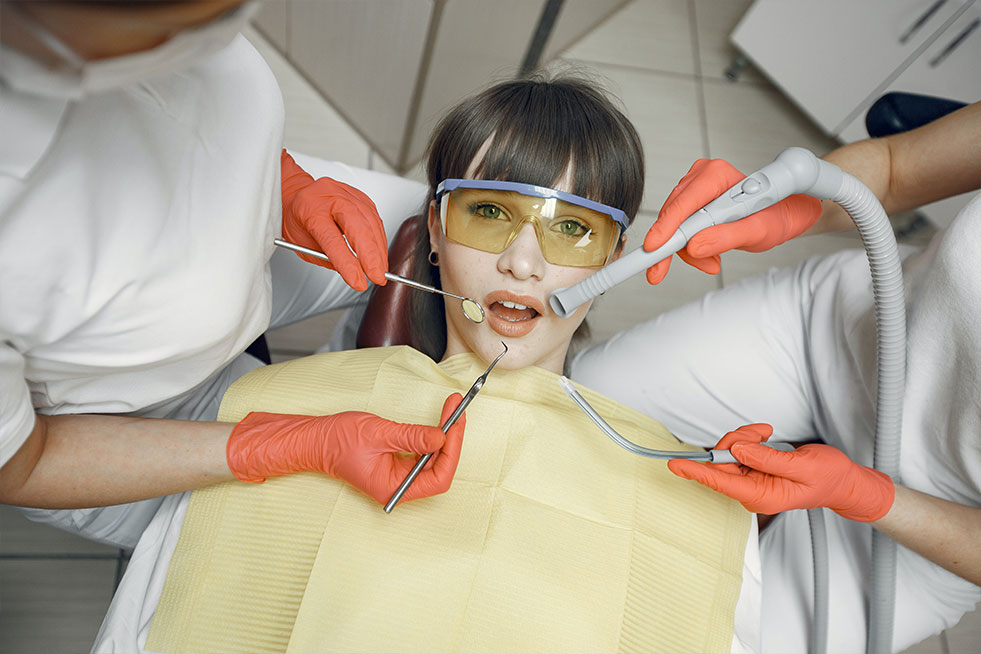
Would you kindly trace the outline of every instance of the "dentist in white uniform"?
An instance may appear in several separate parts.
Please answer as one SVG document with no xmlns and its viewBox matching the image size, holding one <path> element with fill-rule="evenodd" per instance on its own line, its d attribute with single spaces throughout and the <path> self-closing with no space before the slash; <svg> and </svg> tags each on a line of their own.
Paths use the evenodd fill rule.
<svg viewBox="0 0 981 654">
<path fill-rule="evenodd" d="M 131 548 L 165 496 L 236 477 L 251 482 L 307 468 L 342 478 L 377 498 L 391 493 L 382 480 L 404 464 L 397 452 L 442 450 L 414 487 L 412 498 L 443 492 L 455 469 L 463 429 L 445 436 L 435 426 L 400 425 L 364 413 L 317 417 L 253 414 L 237 425 L 214 422 L 222 393 L 237 377 L 261 363 L 243 351 L 267 329 L 358 302 L 371 281 L 383 285 L 388 258 L 385 231 L 421 207 L 426 188 L 398 178 L 297 156 L 306 168 L 330 175 L 316 180 L 282 150 L 284 109 L 278 85 L 262 58 L 238 32 L 255 8 L 238 0 L 169 2 L 3 2 L 0 6 L 0 488 L 0 502 L 28 508 L 28 516 L 109 544 Z M 273 239 L 281 235 L 329 253 L 338 272 L 306 263 L 291 252 L 274 252 Z"/>
</svg>

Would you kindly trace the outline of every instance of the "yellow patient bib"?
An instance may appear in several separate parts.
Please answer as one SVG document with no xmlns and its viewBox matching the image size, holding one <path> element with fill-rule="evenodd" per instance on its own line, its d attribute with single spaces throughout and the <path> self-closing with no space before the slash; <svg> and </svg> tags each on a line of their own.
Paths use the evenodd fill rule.
<svg viewBox="0 0 981 654">
<path fill-rule="evenodd" d="M 275 478 L 260 484 L 231 482 L 194 492 L 145 647 L 174 654 L 205 652 L 729 652 L 750 518 L 737 502 L 670 474 L 664 463 L 629 454 L 609 441 L 559 388 L 556 375 L 539 368 L 508 371 L 497 368 L 468 409 L 463 452 L 450 490 L 443 495 L 400 504 L 388 515 L 377 502 L 344 483 L 311 472 Z M 255 370 L 238 381 L 225 396 L 219 419 L 236 422 L 252 410 L 316 415 L 358 409 L 402 422 L 437 424 L 446 395 L 467 390 L 486 365 L 472 354 L 458 355 L 438 365 L 409 347 L 394 347 L 317 355 Z M 650 448 L 687 449 L 654 420 L 584 388 L 583 395 L 621 434 Z"/>
</svg>

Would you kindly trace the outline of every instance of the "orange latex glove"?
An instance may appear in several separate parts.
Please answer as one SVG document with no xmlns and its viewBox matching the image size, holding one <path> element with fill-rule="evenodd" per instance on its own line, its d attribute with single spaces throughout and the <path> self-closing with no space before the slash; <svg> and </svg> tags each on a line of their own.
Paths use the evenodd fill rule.
<svg viewBox="0 0 981 654">
<path fill-rule="evenodd" d="M 252 412 L 236 425 L 228 441 L 226 451 L 229 468 L 238 479 L 249 482 L 262 482 L 268 477 L 303 471 L 318 471 L 347 482 L 384 504 L 414 466 L 418 456 L 404 456 L 406 452 L 418 455 L 435 453 L 403 496 L 405 501 L 442 493 L 449 489 L 459 459 L 465 427 L 465 413 L 444 435 L 439 427 L 396 423 L 368 413 L 351 411 L 320 417 Z M 444 402 L 439 425 L 443 424 L 462 400 L 462 396 L 454 392 Z"/>
<path fill-rule="evenodd" d="M 714 449 L 728 449 L 740 463 L 706 464 L 688 460 L 674 459 L 668 462 L 669 469 L 676 475 L 699 482 L 740 502 L 747 510 L 758 513 L 773 514 L 788 510 L 827 507 L 848 519 L 863 522 L 872 522 L 884 517 L 893 504 L 895 491 L 894 484 L 888 475 L 853 462 L 840 450 L 825 444 L 806 444 L 791 452 L 779 451 L 760 444 L 773 433 L 769 424 L 754 424 L 741 427 L 726 434 Z"/>
<path fill-rule="evenodd" d="M 734 222 L 707 228 L 696 234 L 678 254 L 687 263 L 709 274 L 717 274 L 721 268 L 720 254 L 731 249 L 739 249 L 751 252 L 763 252 L 803 233 L 813 225 L 821 214 L 821 203 L 816 199 L 807 195 L 795 194 L 774 205 Z M 698 159 L 679 182 L 665 201 L 656 220 L 646 235 L 643 247 L 648 253 L 663 245 L 686 219 L 746 176 L 723 159 Z M 648 283 L 657 284 L 667 275 L 671 261 L 670 257 L 650 267 L 647 272 Z"/>
<path fill-rule="evenodd" d="M 385 285 L 387 281 L 384 276 L 388 269 L 388 248 L 383 224 L 371 199 L 359 190 L 327 177 L 315 179 L 301 168 L 284 149 L 281 154 L 282 230 L 284 240 L 324 252 L 330 258 L 330 262 L 300 254 L 305 261 L 336 270 L 348 285 L 361 292 L 368 288 L 366 277 L 376 284 Z"/>
</svg>

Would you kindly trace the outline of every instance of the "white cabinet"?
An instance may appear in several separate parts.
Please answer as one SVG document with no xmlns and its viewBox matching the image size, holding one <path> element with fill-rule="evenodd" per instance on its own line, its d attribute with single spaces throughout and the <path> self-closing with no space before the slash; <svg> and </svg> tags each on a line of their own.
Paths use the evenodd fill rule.
<svg viewBox="0 0 981 654">
<path fill-rule="evenodd" d="M 731 42 L 827 133 L 846 143 L 868 137 L 864 121 L 868 108 L 885 93 L 895 91 L 924 94 L 969 103 L 981 100 L 981 0 L 824 0 L 820 2 L 801 0 L 756 0 L 731 34 Z M 946 225 L 964 201 L 952 201 L 937 207 L 927 207 L 922 210 L 933 223 Z"/>
</svg>

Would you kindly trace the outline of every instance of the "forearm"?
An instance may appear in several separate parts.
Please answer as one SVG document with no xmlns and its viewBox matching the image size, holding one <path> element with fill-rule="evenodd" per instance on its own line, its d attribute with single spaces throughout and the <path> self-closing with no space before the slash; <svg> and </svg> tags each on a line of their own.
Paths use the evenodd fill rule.
<svg viewBox="0 0 981 654">
<path fill-rule="evenodd" d="M 975 584 L 981 583 L 981 509 L 941 499 L 896 484 L 894 503 L 887 515 L 874 523 L 876 529 L 935 563 Z"/>
<path fill-rule="evenodd" d="M 875 193 L 888 215 L 908 210 L 981 187 L 981 157 L 977 153 L 976 145 L 981 139 L 981 103 L 974 103 L 915 130 L 881 138 L 860 141 L 837 148 L 823 158 L 861 180 Z M 852 220 L 837 204 L 824 201 L 822 216 L 806 234 L 853 229 Z"/>
<path fill-rule="evenodd" d="M 75 508 L 110 505 L 156 497 L 201 487 L 234 478 L 227 464 L 225 449 L 233 424 L 95 415 L 72 415 L 49 417 L 38 415 L 34 430 L 26 443 L 0 471 L 0 503 L 43 508 Z"/>
</svg>

